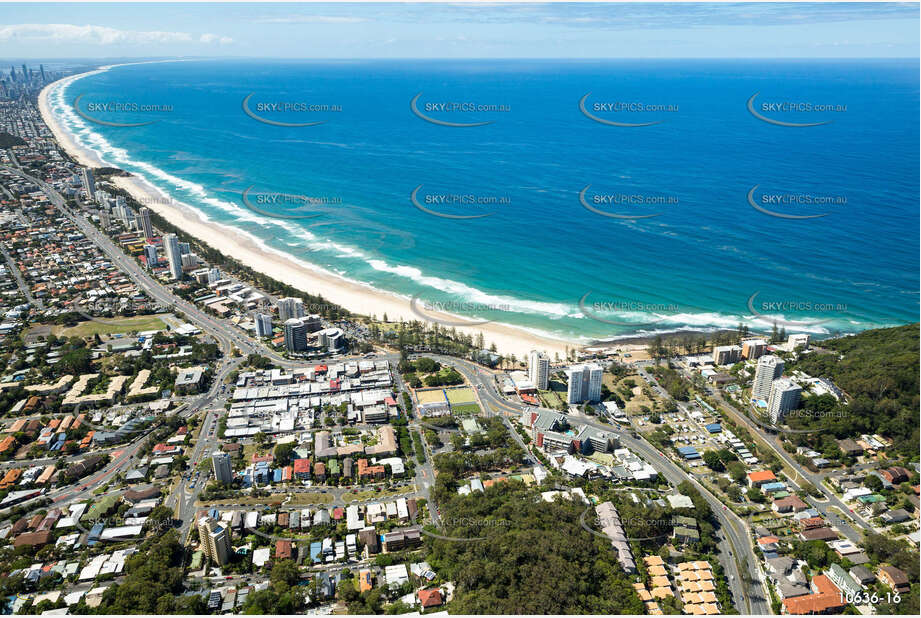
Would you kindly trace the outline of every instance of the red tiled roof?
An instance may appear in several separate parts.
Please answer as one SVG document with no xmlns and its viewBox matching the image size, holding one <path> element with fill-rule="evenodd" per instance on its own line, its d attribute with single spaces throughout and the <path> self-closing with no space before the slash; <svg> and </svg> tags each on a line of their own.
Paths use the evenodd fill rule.
<svg viewBox="0 0 921 618">
<path fill-rule="evenodd" d="M 439 606 L 443 604 L 441 593 L 439 589 L 430 589 L 428 590 L 419 590 L 418 593 L 419 601 L 423 608 Z"/>
<path fill-rule="evenodd" d="M 279 559 L 288 559 L 292 557 L 292 545 L 291 541 L 283 540 L 277 540 L 276 546 L 275 557 Z"/>
<path fill-rule="evenodd" d="M 768 470 L 761 471 L 749 472 L 748 477 L 751 482 L 762 482 L 775 481 L 776 477 L 772 471 Z"/>
<path fill-rule="evenodd" d="M 842 599 L 841 591 L 824 575 L 818 575 L 813 578 L 812 585 L 816 592 L 808 595 L 784 599 L 783 605 L 787 614 L 821 614 L 844 608 L 847 604 Z"/>
</svg>

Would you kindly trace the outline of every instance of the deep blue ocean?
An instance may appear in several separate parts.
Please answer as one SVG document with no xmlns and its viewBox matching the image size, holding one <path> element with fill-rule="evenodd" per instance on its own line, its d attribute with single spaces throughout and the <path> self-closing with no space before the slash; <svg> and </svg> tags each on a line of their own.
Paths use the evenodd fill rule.
<svg viewBox="0 0 921 618">
<path fill-rule="evenodd" d="M 273 248 L 346 277 L 460 313 L 581 340 L 685 329 L 707 329 L 744 324 L 767 332 L 776 318 L 787 330 L 821 335 L 917 321 L 919 308 L 919 88 L 917 60 L 779 61 L 527 61 L 198 61 L 122 66 L 78 80 L 51 96 L 53 108 L 80 141 L 96 150 L 106 162 L 143 176 L 171 196 L 213 220 L 239 227 Z M 157 122 L 139 127 L 107 127 L 76 115 L 72 101 L 81 94 L 80 111 L 95 119 L 122 123 Z M 124 104 L 125 110 L 100 109 L 103 102 Z M 142 105 L 169 106 L 148 112 Z"/>
</svg>

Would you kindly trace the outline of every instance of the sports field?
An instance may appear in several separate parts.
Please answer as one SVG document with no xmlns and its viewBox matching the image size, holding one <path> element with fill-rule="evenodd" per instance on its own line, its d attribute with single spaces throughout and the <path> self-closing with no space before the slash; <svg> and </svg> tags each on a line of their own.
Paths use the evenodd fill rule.
<svg viewBox="0 0 921 618">
<path fill-rule="evenodd" d="M 465 403 L 467 404 L 452 405 L 451 408 L 452 413 L 458 415 L 478 415 L 481 413 L 481 409 L 479 405 L 475 403 Z"/>
<path fill-rule="evenodd" d="M 434 389 L 426 390 L 416 390 L 415 394 L 419 404 L 438 403 L 442 403 L 446 402 L 443 389 L 439 388 Z"/>
<path fill-rule="evenodd" d="M 158 315 L 144 315 L 142 316 L 111 318 L 98 318 L 92 321 L 86 321 L 71 327 L 64 327 L 56 326 L 52 330 L 57 337 L 86 337 L 96 335 L 124 334 L 132 332 L 139 332 L 165 329 L 165 324 Z"/>
<path fill-rule="evenodd" d="M 471 403 L 476 401 L 473 390 L 469 387 L 462 387 L 460 388 L 451 388 L 445 389 L 449 403 L 453 405 L 458 404 Z"/>
</svg>

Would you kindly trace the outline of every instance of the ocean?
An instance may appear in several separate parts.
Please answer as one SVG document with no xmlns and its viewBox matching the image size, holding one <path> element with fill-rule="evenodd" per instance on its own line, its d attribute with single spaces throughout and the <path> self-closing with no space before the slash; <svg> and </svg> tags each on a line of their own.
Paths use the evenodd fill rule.
<svg viewBox="0 0 921 618">
<path fill-rule="evenodd" d="M 57 88 L 50 98 L 52 108 L 79 142 L 95 150 L 105 162 L 144 177 L 174 199 L 214 221 L 234 226 L 276 250 L 339 275 L 413 300 L 418 313 L 441 309 L 480 323 L 486 319 L 584 343 L 661 332 L 734 328 L 742 322 L 755 332 L 779 328 L 821 336 L 918 321 L 919 285 L 918 60 L 821 61 L 716 60 L 520 61 L 190 61 L 119 66 Z"/>
</svg>

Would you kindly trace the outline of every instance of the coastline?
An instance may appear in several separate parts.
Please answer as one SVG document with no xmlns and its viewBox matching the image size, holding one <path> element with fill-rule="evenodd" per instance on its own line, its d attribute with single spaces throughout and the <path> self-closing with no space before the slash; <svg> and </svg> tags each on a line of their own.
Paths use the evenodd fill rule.
<svg viewBox="0 0 921 618">
<path fill-rule="evenodd" d="M 193 210 L 182 206 L 141 177 L 134 175 L 127 177 L 113 177 L 112 181 L 140 202 L 186 233 L 262 273 L 275 279 L 324 298 L 357 314 L 380 317 L 386 313 L 389 321 L 420 321 L 420 316 L 413 309 L 411 300 L 340 277 L 260 245 L 251 237 L 230 226 L 207 220 Z M 470 326 L 454 326 L 458 332 L 475 336 L 482 332 L 487 348 L 494 343 L 499 353 L 524 358 L 534 349 L 565 357 L 566 349 L 580 348 L 583 344 L 538 335 L 510 325 L 491 322 Z M 74 75 L 46 86 L 38 96 L 39 111 L 61 148 L 82 166 L 101 167 L 107 165 L 96 152 L 79 144 L 58 121 L 52 112 L 48 98 L 52 88 L 64 87 L 68 83 L 111 67 L 103 67 L 96 70 Z M 465 320 L 461 317 L 426 309 L 426 314 L 452 326 Z"/>
</svg>

